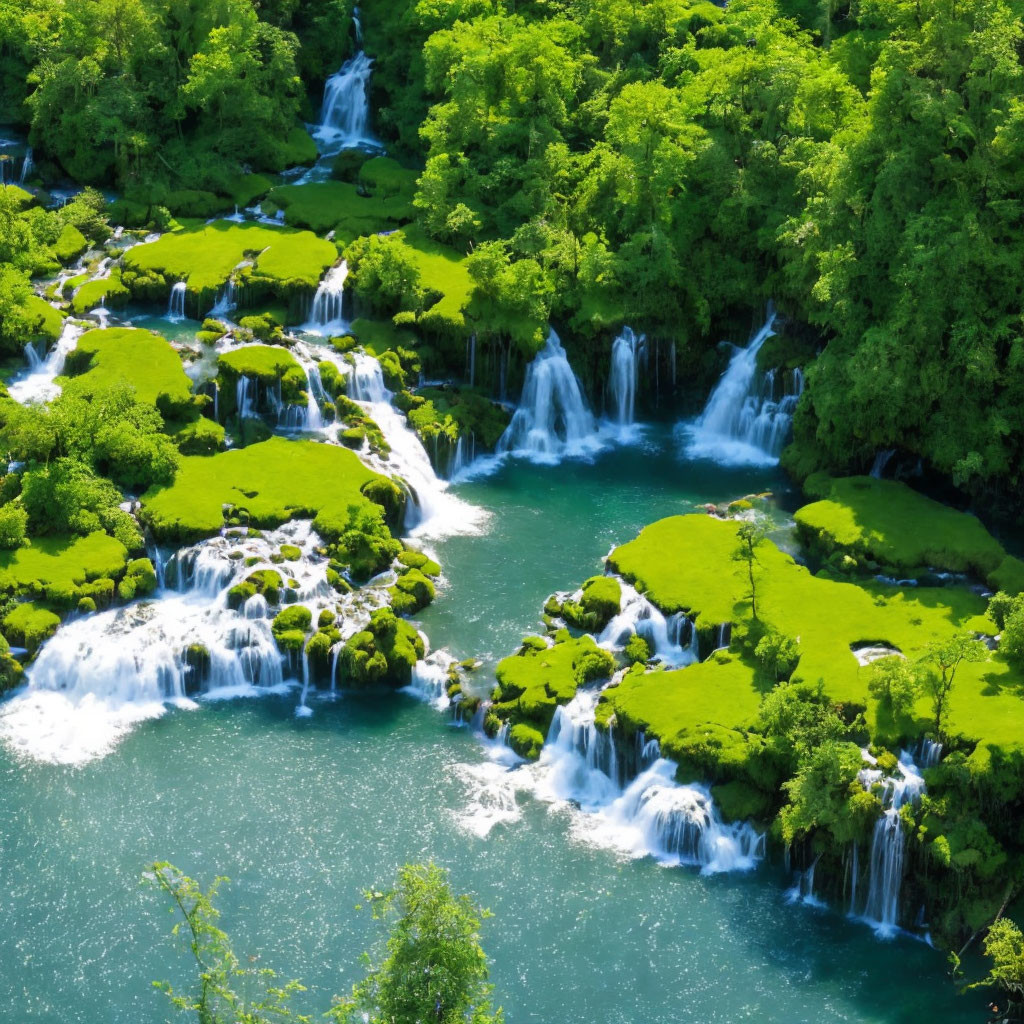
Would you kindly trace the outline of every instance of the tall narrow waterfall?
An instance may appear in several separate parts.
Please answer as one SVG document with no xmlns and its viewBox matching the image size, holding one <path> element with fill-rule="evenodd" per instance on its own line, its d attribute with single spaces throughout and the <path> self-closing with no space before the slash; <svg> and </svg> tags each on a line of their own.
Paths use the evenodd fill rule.
<svg viewBox="0 0 1024 1024">
<path fill-rule="evenodd" d="M 370 416 L 380 427 L 391 450 L 388 462 L 378 460 L 380 471 L 397 473 L 407 484 L 412 498 L 407 514 L 406 525 L 416 536 L 436 536 L 476 532 L 484 516 L 482 511 L 447 492 L 448 484 L 437 476 L 429 457 L 418 437 L 409 427 L 405 417 L 390 404 L 392 396 L 385 384 L 379 361 L 363 353 L 356 353 L 353 366 L 348 374 L 349 397 L 367 406 Z"/>
<path fill-rule="evenodd" d="M 558 708 L 536 770 L 541 776 L 540 794 L 577 804 L 586 816 L 585 831 L 590 839 L 633 856 L 653 856 L 663 863 L 699 866 L 706 873 L 751 869 L 764 854 L 764 838 L 749 823 L 724 824 L 707 788 L 697 784 L 681 785 L 675 781 L 676 764 L 660 756 L 657 745 L 638 737 L 633 765 L 622 766 L 611 733 L 599 730 L 593 722 L 598 692 L 581 690 L 568 705 Z"/>
<path fill-rule="evenodd" d="M 736 349 L 725 372 L 719 380 L 698 420 L 684 428 L 687 454 L 694 458 L 710 458 L 722 464 L 741 465 L 775 465 L 788 438 L 793 414 L 803 387 L 802 372 L 794 370 L 787 380 L 781 380 L 774 370 L 758 375 L 757 356 L 766 340 L 772 336 L 775 317 L 773 312 L 745 349 Z"/>
<path fill-rule="evenodd" d="M 0 706 L 0 736 L 17 750 L 41 760 L 63 763 L 84 761 L 105 754 L 134 724 L 163 714 L 168 704 L 193 708 L 192 697 L 222 698 L 282 691 L 300 667 L 291 667 L 278 649 L 271 631 L 271 613 L 263 597 L 232 610 L 227 592 L 257 568 L 274 569 L 272 558 L 284 542 L 299 547 L 303 555 L 287 565 L 296 601 L 310 608 L 314 623 L 321 608 L 337 609 L 340 598 L 327 582 L 327 560 L 316 553 L 322 542 L 307 523 L 293 523 L 257 538 L 214 538 L 179 553 L 167 568 L 168 579 L 177 587 L 125 606 L 67 622 L 43 648 L 27 673 L 28 687 Z M 344 638 L 364 627 L 372 610 L 388 600 L 384 582 L 378 587 L 367 587 L 345 597 L 336 623 Z"/>
<path fill-rule="evenodd" d="M 19 185 L 24 186 L 34 167 L 33 151 L 31 147 L 27 147 L 22 160 L 22 164 L 19 179 Z"/>
<path fill-rule="evenodd" d="M 187 284 L 184 280 L 174 283 L 170 293 L 167 319 L 173 322 L 182 322 L 185 318 L 185 305 L 187 289 Z"/>
<path fill-rule="evenodd" d="M 875 927 L 878 934 L 883 937 L 892 936 L 899 928 L 900 895 L 904 873 L 905 835 L 900 813 L 901 807 L 918 800 L 925 789 L 925 783 L 918 768 L 906 752 L 901 752 L 897 776 L 888 776 L 876 768 L 861 770 L 860 781 L 868 789 L 881 784 L 883 811 L 875 826 L 870 853 L 868 887 L 863 908 L 851 905 L 851 913 L 861 916 Z M 865 753 L 865 760 L 874 761 L 870 754 Z"/>
<path fill-rule="evenodd" d="M 557 462 L 561 457 L 591 453 L 600 447 L 594 420 L 558 337 L 552 328 L 549 333 L 546 345 L 537 355 L 527 369 L 520 403 L 508 427 L 498 442 L 496 451 L 532 457 L 538 461 Z"/>
<path fill-rule="evenodd" d="M 635 420 L 635 406 L 640 365 L 646 354 L 646 339 L 644 335 L 638 335 L 629 327 L 624 327 L 613 343 L 611 357 L 611 369 L 609 379 L 609 412 L 614 423 L 620 428 L 632 425 Z"/>
<path fill-rule="evenodd" d="M 65 321 L 62 331 L 56 344 L 45 359 L 41 360 L 35 349 L 26 350 L 29 366 L 28 372 L 8 386 L 8 392 L 11 398 L 22 404 L 51 401 L 60 393 L 60 387 L 53 382 L 63 371 L 67 355 L 76 348 L 79 339 L 84 332 L 84 328 L 70 320 Z"/>
<path fill-rule="evenodd" d="M 370 115 L 369 84 L 374 61 L 360 50 L 326 81 L 320 122 L 314 133 L 322 153 L 329 154 L 352 148 L 376 144 L 369 130 Z"/>
<path fill-rule="evenodd" d="M 344 287 L 349 273 L 347 262 L 344 261 L 330 269 L 318 287 L 313 300 L 309 321 L 301 328 L 308 333 L 324 336 L 329 336 L 344 333 L 348 327 L 344 315 Z"/>
</svg>

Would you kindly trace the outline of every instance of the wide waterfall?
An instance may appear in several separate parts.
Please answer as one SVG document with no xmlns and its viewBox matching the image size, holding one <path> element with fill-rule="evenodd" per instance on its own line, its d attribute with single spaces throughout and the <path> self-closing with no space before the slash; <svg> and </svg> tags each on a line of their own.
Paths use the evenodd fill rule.
<svg viewBox="0 0 1024 1024">
<path fill-rule="evenodd" d="M 375 146 L 376 142 L 370 131 L 369 83 L 374 62 L 361 49 L 326 81 L 320 121 L 313 133 L 322 154 L 332 154 L 347 149 Z"/>
<path fill-rule="evenodd" d="M 187 289 L 187 283 L 184 281 L 179 281 L 174 284 L 170 292 L 167 319 L 173 322 L 181 322 L 186 318 L 185 309 L 185 305 Z"/>
<path fill-rule="evenodd" d="M 348 266 L 345 260 L 330 269 L 318 287 L 313 300 L 309 320 L 301 329 L 309 333 L 324 336 L 343 334 L 348 328 L 344 315 L 344 288 L 348 275 Z"/>
<path fill-rule="evenodd" d="M 622 582 L 620 612 L 612 618 L 598 638 L 599 645 L 620 650 L 634 633 L 646 640 L 650 648 L 652 660 L 660 661 L 671 667 L 683 667 L 699 661 L 699 642 L 697 632 L 693 624 L 684 613 L 676 613 L 667 617 L 643 595 L 639 593 L 629 584 Z"/>
<path fill-rule="evenodd" d="M 803 388 L 803 378 L 800 370 L 794 370 L 785 381 L 773 370 L 757 374 L 757 357 L 766 340 L 773 335 L 774 311 L 748 345 L 736 350 L 697 421 L 684 427 L 686 454 L 693 458 L 708 458 L 725 465 L 774 465 L 788 439 L 793 413 Z"/>
<path fill-rule="evenodd" d="M 646 339 L 644 335 L 638 335 L 629 327 L 624 327 L 613 343 L 611 357 L 611 369 L 609 379 L 609 410 L 613 423 L 620 428 L 630 427 L 635 421 L 635 407 L 639 373 L 641 364 L 646 356 Z"/>
<path fill-rule="evenodd" d="M 545 346 L 537 355 L 527 369 L 520 403 L 509 425 L 498 441 L 497 450 L 499 454 L 507 453 L 530 457 L 537 461 L 556 462 L 562 457 L 594 453 L 601 446 L 595 427 L 595 422 L 557 334 L 551 328 Z"/>
<path fill-rule="evenodd" d="M 861 783 L 868 790 L 880 785 L 883 811 L 875 826 L 870 852 L 868 888 L 862 908 L 853 903 L 856 898 L 856 884 L 853 889 L 850 912 L 873 924 L 879 937 L 890 937 L 899 929 L 900 895 L 905 867 L 905 834 L 900 812 L 901 807 L 917 801 L 925 790 L 924 779 L 908 753 L 902 751 L 895 776 L 887 775 L 877 768 L 863 769 L 859 775 Z M 864 758 L 873 763 L 875 759 L 865 751 Z"/>
<path fill-rule="evenodd" d="M 39 355 L 31 345 L 26 346 L 26 357 L 29 363 L 28 373 L 8 386 L 8 392 L 11 398 L 22 404 L 33 402 L 49 402 L 58 396 L 61 389 L 54 381 L 63 371 L 68 354 L 76 348 L 79 339 L 84 332 L 84 327 L 67 319 L 57 342 L 45 359 L 40 359 Z"/>
<path fill-rule="evenodd" d="M 537 767 L 520 769 L 538 773 L 537 794 L 555 801 L 566 801 L 582 811 L 577 830 L 583 838 L 634 856 L 651 856 L 665 864 L 700 866 L 704 873 L 751 869 L 763 857 L 765 838 L 748 823 L 724 824 L 707 788 L 697 784 L 682 785 L 675 781 L 676 764 L 660 755 L 659 745 L 639 735 L 626 765 L 621 762 L 612 731 L 602 731 L 593 723 L 598 694 L 595 690 L 581 690 L 568 705 L 558 707 Z"/>
<path fill-rule="evenodd" d="M 344 608 L 336 623 L 345 638 L 364 626 L 372 610 L 387 602 L 386 580 L 341 598 L 327 583 L 327 560 L 316 553 L 322 542 L 307 523 L 295 522 L 256 538 L 216 537 L 179 552 L 165 570 L 174 587 L 125 606 L 68 621 L 43 647 L 27 674 L 29 685 L 0 708 L 0 736 L 14 748 L 37 759 L 70 764 L 104 755 L 138 722 L 162 715 L 168 705 L 195 707 L 194 698 L 214 699 L 284 691 L 297 672 L 278 650 L 271 631 L 271 613 L 264 598 L 233 610 L 228 591 L 257 569 L 276 569 L 271 559 L 284 542 L 301 548 L 300 559 L 287 563 L 286 574 L 294 582 L 294 600 L 310 608 L 314 623 L 322 608 Z"/>
<path fill-rule="evenodd" d="M 391 405 L 392 394 L 386 387 L 379 362 L 370 355 L 356 352 L 347 380 L 349 397 L 367 406 L 370 416 L 380 428 L 391 450 L 387 461 L 365 454 L 383 473 L 395 473 L 403 479 L 410 493 L 411 500 L 406 519 L 406 525 L 415 536 L 442 536 L 477 532 L 483 520 L 484 512 L 447 492 L 448 484 L 438 477 L 423 445 L 402 414 Z"/>
</svg>

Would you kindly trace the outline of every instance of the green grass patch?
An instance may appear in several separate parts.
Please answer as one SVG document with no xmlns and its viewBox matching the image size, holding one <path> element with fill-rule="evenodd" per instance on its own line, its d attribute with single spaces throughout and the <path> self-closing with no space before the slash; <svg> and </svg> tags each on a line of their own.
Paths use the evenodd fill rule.
<svg viewBox="0 0 1024 1024">
<path fill-rule="evenodd" d="M 216 533 L 224 523 L 224 505 L 247 511 L 250 524 L 269 528 L 295 517 L 316 517 L 318 527 L 334 534 L 347 519 L 349 506 L 368 504 L 360 490 L 368 481 L 382 479 L 366 467 L 353 452 L 336 446 L 274 437 L 254 445 L 209 456 L 184 456 L 173 486 L 151 489 L 143 497 L 143 516 L 158 538 L 189 539 Z"/>
<path fill-rule="evenodd" d="M 60 235 L 54 245 L 54 253 L 57 259 L 65 265 L 72 262 L 88 249 L 88 241 L 78 228 L 71 224 L 66 224 L 63 228 Z"/>
<path fill-rule="evenodd" d="M 123 382 L 133 387 L 139 400 L 160 406 L 169 412 L 182 409 L 191 404 L 191 383 L 184 371 L 178 354 L 164 338 L 150 331 L 131 328 L 108 328 L 90 331 L 83 335 L 74 351 L 69 355 L 66 365 L 67 378 L 62 381 L 68 387 L 90 393 L 95 393 Z"/>
<path fill-rule="evenodd" d="M 115 270 L 106 278 L 86 281 L 75 292 L 70 304 L 72 312 L 81 315 L 101 305 L 116 309 L 126 304 L 130 298 L 130 292 L 123 283 L 119 272 Z"/>
<path fill-rule="evenodd" d="M 260 345 L 250 345 L 228 352 L 220 356 L 218 362 L 221 367 L 226 367 L 236 376 L 252 376 L 264 381 L 272 381 L 281 378 L 290 370 L 297 370 L 302 373 L 301 367 L 288 350 L 279 347 Z"/>
<path fill-rule="evenodd" d="M 297 185 L 284 185 L 272 190 L 266 199 L 272 206 L 284 210 L 286 223 L 296 227 L 308 228 L 321 235 L 334 230 L 336 242 L 346 244 L 358 237 L 396 228 L 411 221 L 415 214 L 410 195 L 399 192 L 385 195 L 363 195 L 355 184 L 338 181 L 328 181 Z"/>
<path fill-rule="evenodd" d="M 84 537 L 73 538 L 61 537 L 33 538 L 28 545 L 11 551 L 0 551 L 0 589 L 19 594 L 41 592 L 55 586 L 71 588 L 102 577 L 116 577 L 124 570 L 129 554 L 122 543 L 103 532 L 96 532 Z"/>
<path fill-rule="evenodd" d="M 927 568 L 971 573 L 988 582 L 997 574 L 1016 593 L 1024 584 L 1024 563 L 1008 557 L 1006 551 L 977 518 L 934 501 L 899 482 L 863 476 L 837 479 L 813 477 L 807 481 L 808 489 L 821 495 L 823 499 L 803 507 L 795 514 L 803 543 L 825 557 L 840 553 L 913 574 Z"/>
<path fill-rule="evenodd" d="M 247 277 L 287 286 L 316 287 L 322 275 L 338 259 L 334 245 L 309 232 L 258 224 L 217 221 L 194 229 L 166 234 L 157 241 L 130 249 L 124 256 L 125 271 L 147 279 L 157 275 L 164 280 L 164 291 L 169 289 L 169 282 L 185 280 L 192 295 L 208 295 L 220 289 L 243 260 L 251 260 L 253 264 L 242 276 L 243 285 Z"/>
<path fill-rule="evenodd" d="M 59 337 L 63 328 L 64 316 L 60 311 L 52 306 L 42 298 L 34 294 L 27 297 L 24 304 L 30 318 L 34 319 L 36 326 L 31 328 L 31 340 L 44 342 L 48 345 L 56 341 Z"/>
<path fill-rule="evenodd" d="M 878 704 L 867 696 L 870 670 L 859 666 L 850 648 L 870 643 L 886 643 L 913 659 L 923 656 L 929 643 L 963 630 L 994 634 L 995 626 L 985 617 L 986 601 L 966 588 L 898 588 L 876 583 L 843 582 L 812 574 L 768 540 L 756 550 L 755 583 L 760 621 L 799 641 L 801 656 L 792 679 L 816 683 L 820 678 L 835 701 L 867 707 L 869 726 L 890 732 L 892 723 L 877 721 Z M 639 587 L 665 612 L 685 611 L 696 619 L 699 630 L 708 635 L 722 621 L 748 626 L 751 612 L 745 563 L 735 560 L 738 524 L 699 514 L 664 519 L 646 528 L 636 539 L 614 550 L 608 563 Z M 1005 748 L 1024 748 L 1024 678 L 998 654 L 989 663 L 961 665 L 951 702 L 948 729 Z M 916 707 L 916 722 L 903 723 L 922 734 L 929 725 L 929 701 L 923 696 Z M 669 735 L 693 724 L 679 709 L 678 727 L 663 723 Z M 723 708 L 737 698 L 732 693 L 723 700 Z M 741 714 L 724 724 L 740 725 Z"/>
</svg>

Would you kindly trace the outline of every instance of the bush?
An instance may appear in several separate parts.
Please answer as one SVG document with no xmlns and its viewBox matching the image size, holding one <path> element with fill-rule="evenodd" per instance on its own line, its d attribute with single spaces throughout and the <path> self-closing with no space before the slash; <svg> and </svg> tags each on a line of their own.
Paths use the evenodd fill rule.
<svg viewBox="0 0 1024 1024">
<path fill-rule="evenodd" d="M 900 656 L 894 655 L 872 662 L 868 686 L 869 692 L 882 703 L 888 706 L 895 718 L 910 714 L 913 710 L 915 702 L 921 694 L 923 681 L 920 667 L 912 664 Z"/>
<path fill-rule="evenodd" d="M 794 639 L 771 629 L 758 642 L 755 649 L 755 656 L 763 669 L 775 682 L 789 679 L 799 660 L 800 650 L 798 642 Z"/>
<path fill-rule="evenodd" d="M 1010 612 L 1006 616 L 1002 629 L 999 650 L 1009 659 L 1018 664 L 1024 663 L 1024 597 L 1018 597 L 1013 600 Z"/>
<path fill-rule="evenodd" d="M 630 664 L 646 663 L 651 657 L 650 647 L 646 639 L 637 634 L 632 634 L 626 644 L 623 652 L 626 659 Z"/>
<path fill-rule="evenodd" d="M 12 550 L 21 546 L 25 540 L 28 514 L 22 505 L 14 503 L 10 503 L 0 507 L 0 549 Z"/>
</svg>

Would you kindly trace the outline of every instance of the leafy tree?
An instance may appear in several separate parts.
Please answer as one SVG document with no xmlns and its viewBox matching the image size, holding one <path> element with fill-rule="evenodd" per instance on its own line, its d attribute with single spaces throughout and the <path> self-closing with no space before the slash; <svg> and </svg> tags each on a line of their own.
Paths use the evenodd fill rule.
<svg viewBox="0 0 1024 1024">
<path fill-rule="evenodd" d="M 755 521 L 744 521 L 737 530 L 738 545 L 733 556 L 735 560 L 743 563 L 746 569 L 748 581 L 748 589 L 751 605 L 751 613 L 754 620 L 758 620 L 756 600 L 757 595 L 754 565 L 758 563 L 757 552 L 766 539 L 767 531 L 762 523 Z"/>
<path fill-rule="evenodd" d="M 1019 927 L 1010 919 L 1001 917 L 990 926 L 983 942 L 983 951 L 992 963 L 989 972 L 984 979 L 969 986 L 969 988 L 996 987 L 1002 992 L 1006 1002 L 999 998 L 1001 1020 L 1019 1020 L 1024 1009 L 1024 935 Z"/>
<path fill-rule="evenodd" d="M 363 980 L 354 986 L 351 996 L 338 1001 L 330 1015 L 338 1024 L 400 1024 L 429 1021 L 441 1024 L 501 1024 L 503 1012 L 492 1008 L 487 958 L 481 947 L 479 932 L 482 919 L 488 915 L 465 896 L 455 896 L 445 870 L 433 864 L 406 866 L 399 870 L 395 888 L 386 893 L 367 893 L 375 918 L 391 924 L 383 955 Z"/>
<path fill-rule="evenodd" d="M 788 679 L 796 667 L 800 654 L 799 644 L 797 640 L 775 630 L 769 630 L 758 642 L 755 648 L 755 656 L 765 671 L 776 681 Z"/>
<path fill-rule="evenodd" d="M 916 700 L 922 692 L 923 684 L 921 667 L 898 655 L 892 655 L 873 662 L 871 666 L 868 684 L 869 692 L 880 702 L 886 705 L 894 717 L 900 717 L 912 714 Z"/>
<path fill-rule="evenodd" d="M 984 643 L 969 633 L 961 632 L 946 640 L 934 642 L 930 647 L 923 661 L 933 669 L 925 676 L 925 685 L 933 704 L 935 734 L 944 736 L 943 723 L 948 707 L 948 701 L 953 688 L 957 671 L 962 662 L 976 663 L 988 660 L 990 652 Z"/>
</svg>

